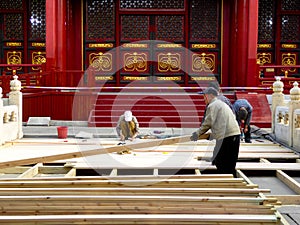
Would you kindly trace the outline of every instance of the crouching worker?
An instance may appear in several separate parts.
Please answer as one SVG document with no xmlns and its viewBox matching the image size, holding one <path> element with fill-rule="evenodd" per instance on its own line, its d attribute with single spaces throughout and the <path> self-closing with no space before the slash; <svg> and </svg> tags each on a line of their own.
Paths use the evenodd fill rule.
<svg viewBox="0 0 300 225">
<path fill-rule="evenodd" d="M 203 91 L 205 103 L 207 104 L 206 111 L 205 119 L 198 130 L 192 134 L 190 138 L 193 142 L 199 140 L 199 136 L 205 133 L 210 129 L 212 138 L 216 139 L 216 143 L 214 147 L 213 155 L 212 160 L 212 164 L 216 166 L 218 173 L 223 174 L 233 174 L 236 178 L 236 173 L 235 168 L 238 157 L 239 152 L 240 140 L 240 130 L 234 114 L 232 110 L 222 101 L 217 98 L 218 93 L 213 87 L 209 87 Z"/>
<path fill-rule="evenodd" d="M 117 124 L 116 131 L 118 135 L 120 138 L 121 143 L 124 144 L 125 140 L 134 140 L 137 136 L 139 132 L 139 124 L 136 117 L 132 115 L 132 112 L 130 111 L 125 111 L 123 115 L 121 115 L 119 119 Z"/>
</svg>

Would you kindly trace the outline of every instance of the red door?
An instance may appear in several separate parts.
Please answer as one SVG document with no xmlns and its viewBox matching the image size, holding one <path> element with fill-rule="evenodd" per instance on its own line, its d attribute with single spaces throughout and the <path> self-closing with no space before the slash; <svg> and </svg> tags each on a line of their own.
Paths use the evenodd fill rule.
<svg viewBox="0 0 300 225">
<path fill-rule="evenodd" d="M 215 0 L 208 1 L 202 0 L 169 0 L 135 1 L 123 0 L 99 2 L 86 0 L 85 5 L 85 66 L 93 69 L 96 82 L 122 86 L 127 85 L 133 82 L 138 82 L 144 85 L 162 85 L 167 82 L 171 82 L 181 86 L 192 86 L 199 82 L 205 82 L 217 79 L 221 82 L 221 31 L 220 27 L 221 21 L 220 11 L 221 0 Z"/>
</svg>

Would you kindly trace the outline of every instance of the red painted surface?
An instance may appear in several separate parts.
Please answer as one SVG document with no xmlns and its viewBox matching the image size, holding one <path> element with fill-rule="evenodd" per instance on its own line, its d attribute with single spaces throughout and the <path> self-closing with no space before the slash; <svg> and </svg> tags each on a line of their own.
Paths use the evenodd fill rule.
<svg viewBox="0 0 300 225">
<path fill-rule="evenodd" d="M 46 22 L 47 20 L 46 29 L 46 54 L 47 65 L 46 67 L 47 71 L 55 70 L 64 71 L 68 69 L 77 70 L 83 70 L 82 55 L 82 22 L 81 1 L 76 1 L 72 2 L 64 0 L 54 0 L 52 1 L 46 1 Z M 50 78 L 46 81 L 48 86 L 54 86 L 57 81 L 60 86 L 66 86 L 68 78 L 66 73 L 60 73 L 60 76 L 54 80 Z M 81 77 L 78 75 L 73 79 L 78 83 Z"/>
<path fill-rule="evenodd" d="M 150 92 L 149 94 L 128 94 L 124 95 L 120 94 L 113 95 L 111 94 L 107 95 L 103 94 L 99 95 L 94 107 L 89 116 L 89 126 L 102 127 L 116 127 L 119 116 L 123 114 L 125 110 L 131 110 L 138 120 L 141 127 L 167 127 L 190 128 L 198 128 L 204 114 L 205 104 L 203 96 L 194 93 L 188 94 L 174 94 L 154 95 Z M 233 103 L 234 99 L 234 95 L 227 95 Z"/>
<path fill-rule="evenodd" d="M 247 45 L 248 49 L 248 57 L 247 55 L 248 62 L 246 80 L 246 86 L 258 86 L 259 82 L 259 76 L 257 60 L 257 54 L 258 32 L 258 0 L 249 0 L 249 5 L 248 24 L 249 22 L 248 31 L 248 41 Z"/>
<path fill-rule="evenodd" d="M 58 51 L 57 43 L 57 39 L 56 35 L 57 31 L 57 19 L 56 21 L 57 13 L 57 2 L 56 0 L 48 1 L 50 0 L 46 1 L 46 52 L 46 70 L 50 70 L 52 68 L 57 66 L 56 61 L 58 60 L 57 55 L 57 49 Z"/>
<path fill-rule="evenodd" d="M 269 128 L 271 127 L 272 119 L 271 109 L 266 97 L 266 94 L 262 93 L 236 93 L 236 99 L 247 99 L 252 106 L 253 107 L 253 111 L 251 124 L 255 125 L 261 128 Z"/>
<path fill-rule="evenodd" d="M 258 79 L 256 59 L 257 46 L 258 12 L 258 0 L 235 0 L 231 6 L 232 15 L 231 19 L 230 40 L 230 46 L 228 51 L 230 51 L 230 66 L 228 76 L 229 82 L 229 86 L 246 87 L 254 86 L 258 85 Z"/>
<path fill-rule="evenodd" d="M 27 121 L 29 117 L 51 117 L 52 120 L 65 120 L 86 121 L 88 120 L 88 116 L 92 106 L 95 100 L 91 92 L 84 92 L 80 93 L 72 92 L 48 91 L 41 91 L 43 92 L 31 93 L 23 93 L 23 121 Z"/>
</svg>

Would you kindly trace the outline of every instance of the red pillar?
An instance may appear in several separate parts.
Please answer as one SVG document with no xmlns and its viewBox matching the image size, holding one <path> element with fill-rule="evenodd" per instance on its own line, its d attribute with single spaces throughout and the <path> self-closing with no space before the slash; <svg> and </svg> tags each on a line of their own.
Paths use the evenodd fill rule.
<svg viewBox="0 0 300 225">
<path fill-rule="evenodd" d="M 57 26 L 56 17 L 57 19 L 57 1 L 53 0 L 46 0 L 46 70 L 50 70 L 52 68 L 57 66 L 56 63 L 57 57 L 56 59 L 57 53 L 57 40 L 56 36 Z"/>
<path fill-rule="evenodd" d="M 231 44 L 232 54 L 231 65 L 230 67 L 232 79 L 231 80 L 230 85 L 233 86 L 243 87 L 256 86 L 258 82 L 257 66 L 256 61 L 257 46 L 258 24 L 258 0 L 235 0 L 233 7 L 233 16 L 232 21 L 233 25 L 231 30 L 232 34 Z"/>
<path fill-rule="evenodd" d="M 66 0 L 46 0 L 46 61 L 46 69 L 49 70 L 53 69 L 62 70 L 66 70 L 66 42 L 67 44 L 66 35 L 66 28 L 67 24 L 66 17 Z M 61 87 L 63 86 L 66 80 L 65 77 L 61 75 L 57 77 L 57 81 Z M 47 81 L 47 85 L 52 86 L 56 86 L 55 80 L 51 78 L 51 81 Z"/>
<path fill-rule="evenodd" d="M 247 77 L 246 82 L 247 86 L 258 86 L 259 82 L 259 77 L 257 59 L 257 53 L 258 33 L 258 0 L 249 0 L 249 22 L 248 43 L 248 58 Z"/>
</svg>

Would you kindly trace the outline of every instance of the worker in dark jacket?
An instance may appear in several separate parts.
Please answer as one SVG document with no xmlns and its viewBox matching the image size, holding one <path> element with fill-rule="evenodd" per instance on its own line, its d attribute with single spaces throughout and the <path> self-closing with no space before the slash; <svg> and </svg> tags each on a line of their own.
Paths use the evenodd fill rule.
<svg viewBox="0 0 300 225">
<path fill-rule="evenodd" d="M 251 128 L 250 123 L 252 118 L 252 114 L 253 108 L 249 102 L 245 99 L 239 99 L 234 102 L 233 107 L 235 111 L 236 117 L 237 120 L 241 130 L 241 133 L 244 133 L 245 137 L 245 142 L 247 143 L 251 143 Z"/>
</svg>

